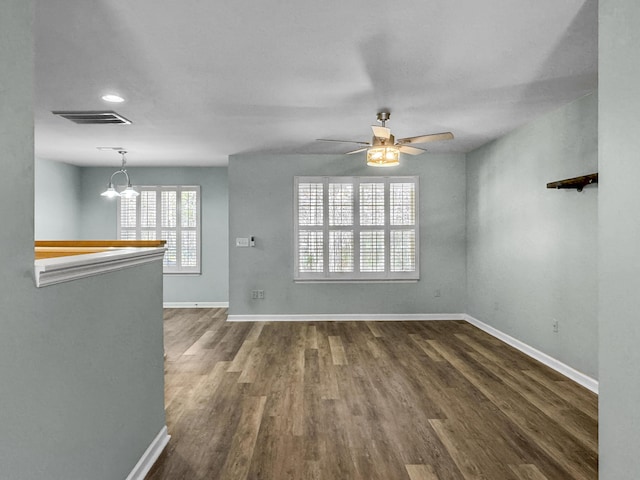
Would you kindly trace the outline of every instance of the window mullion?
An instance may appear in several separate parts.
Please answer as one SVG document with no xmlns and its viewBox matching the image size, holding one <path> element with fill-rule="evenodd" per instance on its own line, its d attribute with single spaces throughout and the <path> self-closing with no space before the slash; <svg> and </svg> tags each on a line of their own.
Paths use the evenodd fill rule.
<svg viewBox="0 0 640 480">
<path fill-rule="evenodd" d="M 181 270 L 183 266 L 182 259 L 182 225 L 181 220 L 182 208 L 181 189 L 182 188 L 178 187 L 175 189 L 176 193 L 176 224 L 175 228 L 176 242 L 176 266 Z"/>
<path fill-rule="evenodd" d="M 294 262 L 294 279 L 300 276 L 300 263 L 299 259 L 300 255 L 300 239 L 299 241 L 300 233 L 300 221 L 299 217 L 300 201 L 299 185 L 300 181 L 299 177 L 294 177 L 294 200 L 295 200 L 293 216 L 294 224 L 294 251 L 295 255 Z"/>
<path fill-rule="evenodd" d="M 390 184 L 388 176 L 384 183 L 384 246 L 385 244 L 384 253 L 384 262 L 385 266 L 384 273 L 384 277 L 389 277 L 391 268 L 390 267 L 391 258 L 390 253 L 391 248 L 390 235 Z"/>
<path fill-rule="evenodd" d="M 329 177 L 325 177 L 322 182 L 323 186 L 323 193 L 322 197 L 323 209 L 323 223 L 322 227 L 323 235 L 323 275 L 327 278 L 331 276 L 329 266 L 329 232 L 330 228 L 329 223 Z"/>
<path fill-rule="evenodd" d="M 196 265 L 201 266 L 201 243 L 199 231 L 201 227 L 200 223 L 201 221 L 199 213 L 199 208 L 201 197 L 199 190 L 196 194 L 196 226 L 191 229 L 195 232 L 196 244 Z"/>
<path fill-rule="evenodd" d="M 414 271 L 420 273 L 420 237 L 419 233 L 420 217 L 420 200 L 419 178 L 415 176 L 412 180 L 414 187 L 414 195 L 413 199 L 414 205 L 414 221 L 412 226 L 414 231 L 414 243 L 415 241 L 414 250 Z"/>
<path fill-rule="evenodd" d="M 156 200 L 156 227 L 155 225 L 156 233 L 156 239 L 162 239 L 162 219 L 163 221 L 162 212 L 161 189 L 159 188 L 155 190 Z"/>
<path fill-rule="evenodd" d="M 360 262 L 360 232 L 361 228 L 360 221 L 360 180 L 357 176 L 353 181 L 353 226 L 354 246 L 353 251 L 354 259 L 354 273 L 357 277 L 361 275 Z"/>
<path fill-rule="evenodd" d="M 139 195 L 135 197 L 136 206 L 136 210 L 135 231 L 136 239 L 140 239 L 141 237 L 141 213 L 142 195 Z"/>
<path fill-rule="evenodd" d="M 116 226 L 117 230 L 116 235 L 117 233 L 117 239 L 121 241 L 123 234 L 122 236 L 123 229 L 121 224 L 122 208 L 122 203 L 120 198 L 117 198 L 117 224 Z"/>
</svg>

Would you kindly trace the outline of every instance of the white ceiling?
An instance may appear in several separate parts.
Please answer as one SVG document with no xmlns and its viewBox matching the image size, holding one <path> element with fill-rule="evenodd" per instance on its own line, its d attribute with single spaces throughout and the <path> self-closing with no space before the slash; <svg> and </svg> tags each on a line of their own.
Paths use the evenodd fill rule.
<svg viewBox="0 0 640 480">
<path fill-rule="evenodd" d="M 226 166 L 229 155 L 244 152 L 293 153 L 342 153 L 354 148 L 350 145 L 316 142 L 319 137 L 369 141 L 378 110 L 391 110 L 389 126 L 398 138 L 451 130 L 455 140 L 422 145 L 432 152 L 467 152 L 559 106 L 597 89 L 597 0 L 318 0 L 171 1 L 167 0 L 39 0 L 36 12 L 36 74 L 35 111 L 36 157 L 83 165 L 119 165 L 119 154 L 95 149 L 98 145 L 126 147 L 129 166 Z M 51 110 L 95 110 L 112 109 L 133 121 L 133 125 L 78 125 L 52 115 Z M 127 99 L 123 104 L 106 104 L 100 96 L 115 91 Z"/>
</svg>

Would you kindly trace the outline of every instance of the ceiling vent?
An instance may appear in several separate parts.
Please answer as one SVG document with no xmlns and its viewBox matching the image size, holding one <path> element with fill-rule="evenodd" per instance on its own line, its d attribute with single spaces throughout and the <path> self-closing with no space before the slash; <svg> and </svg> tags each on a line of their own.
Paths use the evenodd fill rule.
<svg viewBox="0 0 640 480">
<path fill-rule="evenodd" d="M 53 114 L 64 118 L 78 124 L 89 124 L 93 125 L 114 124 L 131 124 L 131 121 L 113 111 L 52 111 Z"/>
</svg>

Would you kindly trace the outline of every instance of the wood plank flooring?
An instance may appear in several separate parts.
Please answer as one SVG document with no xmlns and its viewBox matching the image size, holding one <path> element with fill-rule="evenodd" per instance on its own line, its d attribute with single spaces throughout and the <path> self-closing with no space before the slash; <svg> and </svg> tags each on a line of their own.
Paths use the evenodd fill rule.
<svg viewBox="0 0 640 480">
<path fill-rule="evenodd" d="M 226 323 L 226 309 L 166 309 L 165 313 L 166 389 L 167 423 L 172 439 L 146 480 L 208 479 L 411 480 L 588 480 L 597 478 L 597 396 L 464 321 L 400 322 Z"/>
</svg>

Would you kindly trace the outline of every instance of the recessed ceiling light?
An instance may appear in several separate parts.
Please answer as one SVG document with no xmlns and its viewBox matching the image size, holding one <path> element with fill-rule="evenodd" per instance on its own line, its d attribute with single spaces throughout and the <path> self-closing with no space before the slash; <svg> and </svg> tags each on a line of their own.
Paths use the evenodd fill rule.
<svg viewBox="0 0 640 480">
<path fill-rule="evenodd" d="M 101 97 L 104 101 L 105 101 L 113 103 L 119 103 L 124 102 L 124 98 L 118 95 L 114 94 L 106 94 Z"/>
</svg>

